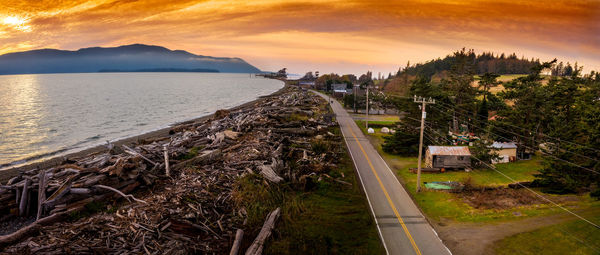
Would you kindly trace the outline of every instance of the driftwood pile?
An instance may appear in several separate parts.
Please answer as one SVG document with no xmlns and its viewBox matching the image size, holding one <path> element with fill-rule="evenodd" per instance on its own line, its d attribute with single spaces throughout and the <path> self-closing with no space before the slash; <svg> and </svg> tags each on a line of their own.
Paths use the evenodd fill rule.
<svg viewBox="0 0 600 255">
<path fill-rule="evenodd" d="M 335 125 L 326 107 L 326 102 L 315 95 L 292 88 L 286 88 L 284 92 L 257 101 L 254 105 L 234 111 L 220 110 L 209 120 L 183 124 L 173 127 L 169 136 L 140 142 L 130 147 L 109 145 L 108 152 L 100 153 L 77 160 L 69 160 L 60 166 L 49 169 L 35 170 L 23 173 L 0 187 L 0 208 L 4 221 L 26 217 L 35 218 L 35 222 L 15 232 L 0 237 L 0 248 L 9 253 L 61 254 L 67 253 L 86 254 L 141 254 L 186 254 L 190 253 L 235 254 L 243 249 L 241 241 L 246 213 L 244 208 L 236 208 L 232 199 L 232 189 L 238 177 L 249 174 L 259 174 L 269 183 L 291 182 L 300 184 L 316 176 L 321 180 L 339 181 L 323 173 L 322 169 L 334 167 L 335 155 L 326 151 L 313 150 L 314 142 L 332 135 L 327 128 Z M 262 231 L 249 248 L 247 254 L 260 254 L 280 212 L 278 208 L 268 216 Z"/>
</svg>

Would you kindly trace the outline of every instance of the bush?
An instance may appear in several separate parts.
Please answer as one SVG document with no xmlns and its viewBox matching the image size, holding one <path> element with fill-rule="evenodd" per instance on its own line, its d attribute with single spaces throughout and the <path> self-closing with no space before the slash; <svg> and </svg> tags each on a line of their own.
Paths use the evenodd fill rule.
<svg viewBox="0 0 600 255">
<path fill-rule="evenodd" d="M 478 168 L 489 168 L 489 165 L 491 165 L 493 160 L 497 160 L 499 158 L 499 154 L 496 151 L 496 149 L 489 147 L 492 143 L 482 139 L 474 142 L 472 147 L 469 148 L 472 156 L 471 161 L 473 167 Z"/>
<path fill-rule="evenodd" d="M 415 132 L 411 132 L 410 128 L 400 124 L 397 130 L 393 135 L 384 137 L 384 143 L 382 146 L 383 151 L 387 153 L 398 155 L 407 156 L 413 156 L 418 154 L 419 134 Z"/>
<path fill-rule="evenodd" d="M 329 146 L 327 142 L 320 140 L 316 140 L 311 143 L 311 148 L 313 152 L 317 155 L 320 155 L 327 152 L 329 150 Z"/>
</svg>

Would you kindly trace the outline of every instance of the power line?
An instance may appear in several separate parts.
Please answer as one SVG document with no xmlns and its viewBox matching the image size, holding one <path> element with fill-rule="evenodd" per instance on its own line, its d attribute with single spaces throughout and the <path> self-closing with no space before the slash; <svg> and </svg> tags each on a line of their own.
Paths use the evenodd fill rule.
<svg viewBox="0 0 600 255">
<path fill-rule="evenodd" d="M 586 158 L 593 161 L 600 162 L 600 160 L 574 152 L 564 149 L 562 149 L 566 152 Z M 525 139 L 528 139 L 528 137 L 503 129 L 499 127 L 496 127 L 496 128 L 512 134 L 515 135 L 519 136 Z M 485 123 L 482 121 L 477 119 L 473 119 L 476 121 L 480 122 L 481 123 Z M 463 114 L 464 117 L 464 115 L 464 113 L 459 112 L 459 114 Z M 444 108 L 448 110 L 450 108 Z M 481 127 L 478 127 L 484 131 Z M 508 138 L 503 137 L 503 138 L 508 139 Z M 469 117 L 470 116 L 465 116 L 465 117 Z M 439 105 L 442 107 L 445 107 L 443 106 Z M 448 116 L 450 115 L 448 114 L 447 114 Z M 477 125 L 472 125 L 475 126 Z M 489 132 L 492 133 L 494 132 Z M 495 132 L 494 134 L 496 134 Z"/>
<path fill-rule="evenodd" d="M 556 160 L 561 161 L 576 167 L 592 172 L 596 174 L 600 174 L 600 172 L 577 164 L 563 159 L 558 158 L 555 156 L 549 153 L 542 151 L 540 152 Z M 600 161 L 597 160 L 586 156 L 565 150 L 571 153 L 573 153 L 586 158 L 600 162 Z M 493 132 L 490 132 L 490 133 L 508 140 L 512 140 L 511 139 Z M 497 128 L 508 132 L 525 138 L 527 137 L 499 128 Z M 443 111 L 439 111 L 442 113 L 448 116 L 452 117 L 450 114 Z M 524 145 L 522 145 L 522 146 L 535 151 L 535 149 L 531 147 Z M 479 128 L 480 130 L 484 130 L 485 129 L 481 127 L 473 124 L 470 125 L 472 125 Z M 474 119 L 474 120 L 482 123 L 483 122 L 477 119 Z M 415 119 L 407 116 L 406 118 L 412 119 L 415 120 Z M 403 98 L 407 98 L 409 97 L 396 96 L 399 97 Z M 441 104 L 437 104 L 443 107 L 441 102 Z M 459 114 L 465 114 L 460 112 L 459 112 Z M 450 108 L 446 108 L 447 111 Z"/>
<path fill-rule="evenodd" d="M 592 172 L 598 174 L 600 174 L 600 172 L 577 164 L 563 159 L 561 159 L 549 153 L 545 152 L 542 150 L 541 149 L 541 153 L 545 154 L 550 157 L 555 159 L 569 164 L 576 167 Z M 499 137 L 509 140 L 512 140 L 508 138 L 493 132 L 489 132 Z M 524 147 L 535 151 L 535 149 L 526 145 L 521 145 Z M 479 128 L 480 130 L 484 130 L 485 129 L 477 125 L 471 124 L 472 125 Z M 442 111 L 439 111 L 442 113 L 450 116 L 449 114 Z"/>
<path fill-rule="evenodd" d="M 538 193 L 518 182 L 514 179 L 498 170 L 493 166 L 485 162 L 478 158 L 470 155 L 475 159 L 489 167 L 496 172 L 501 174 L 504 177 L 508 179 L 537 196 L 550 203 L 557 208 L 562 210 L 580 219 L 598 229 L 600 228 L 597 224 L 569 210 Z M 600 250 L 596 247 L 587 243 L 583 240 L 571 233 L 563 229 L 559 226 L 555 225 L 556 229 L 557 229 L 565 234 L 569 237 L 575 240 L 596 251 Z M 452 145 L 452 142 L 443 134 L 442 134 L 429 125 L 424 125 L 428 128 L 434 133 Z M 406 116 L 407 119 L 419 122 L 419 120 Z"/>
<path fill-rule="evenodd" d="M 551 200 L 527 187 L 509 176 L 496 169 L 496 167 L 487 163 L 476 157 L 472 155 L 470 156 L 472 157 L 485 165 L 496 172 L 499 173 L 508 179 L 525 189 L 533 193 L 537 196 L 549 202 L 555 206 L 573 215 L 591 225 L 599 229 L 600 229 L 600 226 L 567 209 Z M 443 139 L 450 143 L 452 143 L 451 141 L 432 127 L 431 126 L 427 126 L 431 131 L 437 134 Z"/>
<path fill-rule="evenodd" d="M 489 167 L 493 170 L 502 175 L 508 179 L 514 182 L 518 185 L 524 188 L 533 193 L 539 197 L 551 203 L 555 206 L 575 216 L 580 219 L 597 228 L 600 229 L 600 226 L 569 210 L 549 199 L 541 195 L 517 181 L 505 174 L 500 171 L 499 171 L 493 166 L 487 163 L 472 155 L 470 156 L 472 157 Z"/>
<path fill-rule="evenodd" d="M 600 172 L 577 164 L 570 161 L 558 158 L 555 156 L 549 153 L 542 151 L 540 152 L 556 160 L 564 162 L 576 167 L 592 172 L 596 174 L 600 174 Z M 493 132 L 489 132 L 491 133 L 502 138 L 509 140 L 512 140 L 508 138 Z M 534 148 L 524 145 L 522 145 L 522 146 L 532 150 L 536 150 Z M 472 125 L 480 129 L 480 130 L 484 130 L 483 128 L 477 125 L 471 124 Z M 442 113 L 447 115 L 448 116 L 452 117 L 450 114 L 442 111 L 439 111 Z M 414 120 L 417 120 L 415 119 L 410 117 L 406 117 L 406 118 Z M 585 157 L 586 156 L 580 155 L 581 156 Z M 480 122 L 482 121 L 476 120 Z"/>
<path fill-rule="evenodd" d="M 600 150 L 581 144 L 569 141 L 563 140 L 544 134 L 539 133 L 539 135 L 553 139 L 557 141 L 567 143 L 578 146 L 586 148 L 593 150 L 597 152 L 600 152 Z M 514 125 L 507 123 L 502 123 L 508 126 L 514 127 L 522 130 L 527 132 L 531 131 L 525 128 Z M 482 117 L 486 117 L 487 119 L 487 116 L 486 116 L 471 112 L 467 110 L 463 110 L 463 111 L 473 115 L 476 116 Z M 456 107 L 442 102 L 439 102 L 439 104 L 444 105 L 449 108 L 454 108 Z"/>
<path fill-rule="evenodd" d="M 586 148 L 593 150 L 597 152 L 600 152 L 600 150 L 582 144 L 564 140 L 550 136 L 551 135 L 542 134 L 540 133 L 539 135 L 561 142 L 567 143 L 578 146 Z M 507 123 L 502 123 L 505 125 L 520 129 L 524 131 L 528 132 L 531 131 L 525 128 L 514 125 Z M 471 114 L 475 116 L 486 117 L 487 119 L 487 116 L 482 115 L 466 110 L 462 109 L 461 111 Z M 444 105 L 449 108 L 456 108 L 455 106 L 439 101 L 438 100 L 438 105 L 442 106 L 443 105 Z M 410 97 L 395 95 L 389 95 L 390 97 L 394 97 L 406 99 L 411 99 Z M 496 127 L 500 130 L 502 128 Z M 504 131 L 509 132 L 511 131 L 504 130 Z M 463 113 L 461 112 L 459 111 L 459 113 Z"/>
<path fill-rule="evenodd" d="M 507 175 L 496 169 L 495 166 L 491 165 L 472 155 L 470 156 L 472 157 L 488 167 L 498 173 L 499 173 L 505 177 L 523 188 L 524 188 L 533 193 L 537 196 L 549 202 L 555 206 L 575 216 L 580 219 L 597 228 L 600 229 L 600 226 L 567 209 L 562 206 L 543 196 L 526 186 Z M 430 130 L 438 134 L 440 133 L 434 130 L 435 129 L 430 128 Z M 441 136 L 441 137 L 449 142 L 450 142 L 448 139 L 443 136 Z"/>
</svg>

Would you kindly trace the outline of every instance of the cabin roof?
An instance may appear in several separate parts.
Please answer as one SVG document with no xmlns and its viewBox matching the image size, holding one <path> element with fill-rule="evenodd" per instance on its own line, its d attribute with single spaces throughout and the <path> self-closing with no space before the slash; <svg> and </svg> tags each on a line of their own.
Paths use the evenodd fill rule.
<svg viewBox="0 0 600 255">
<path fill-rule="evenodd" d="M 470 156 L 471 154 L 467 146 L 428 146 L 428 149 L 431 155 L 446 155 L 465 156 Z"/>
<path fill-rule="evenodd" d="M 517 145 L 513 142 L 494 142 L 491 146 L 492 148 L 501 149 L 508 149 L 517 148 Z"/>
</svg>

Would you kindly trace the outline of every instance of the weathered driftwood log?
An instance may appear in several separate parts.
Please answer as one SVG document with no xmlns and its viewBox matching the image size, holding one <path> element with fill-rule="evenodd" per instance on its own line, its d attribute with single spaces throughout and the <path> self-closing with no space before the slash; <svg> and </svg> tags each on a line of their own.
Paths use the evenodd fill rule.
<svg viewBox="0 0 600 255">
<path fill-rule="evenodd" d="M 19 206 L 19 214 L 20 216 L 24 216 L 26 214 L 27 200 L 28 202 L 29 192 L 29 185 L 31 184 L 31 180 L 30 179 L 26 179 L 24 184 L 21 196 L 21 198 Z"/>
<path fill-rule="evenodd" d="M 299 128 L 275 128 L 270 130 L 275 133 L 286 134 L 296 135 L 303 136 L 313 136 L 317 133 L 316 132 L 315 130 Z M 267 129 L 263 128 L 257 130 L 263 130 L 267 131 Z"/>
<path fill-rule="evenodd" d="M 241 229 L 237 229 L 235 239 L 230 252 L 230 255 L 237 255 L 239 252 L 240 247 L 242 242 L 244 231 Z"/>
<path fill-rule="evenodd" d="M 166 176 L 170 176 L 169 156 L 168 152 L 168 148 L 166 144 L 164 145 L 163 146 L 163 151 L 165 163 L 165 172 Z"/>
<path fill-rule="evenodd" d="M 106 189 L 114 192 L 125 198 L 130 202 L 131 202 L 131 200 L 142 203 L 147 204 L 147 202 L 136 198 L 132 195 L 131 194 L 127 195 L 120 191 L 114 188 L 108 186 L 102 185 L 96 185 L 93 187 L 99 188 Z"/>
<path fill-rule="evenodd" d="M 278 183 L 284 179 L 282 178 L 276 174 L 272 166 L 270 165 L 261 165 L 257 167 L 259 169 L 262 176 L 263 176 L 270 181 L 276 183 Z"/>
<path fill-rule="evenodd" d="M 134 156 L 138 156 L 147 161 L 153 165 L 157 165 L 158 164 L 144 156 L 140 153 L 136 151 L 125 145 L 122 145 L 122 146 L 125 150 L 125 152 L 129 154 Z"/>
<path fill-rule="evenodd" d="M 280 208 L 277 208 L 268 215 L 266 220 L 261 230 L 256 238 L 252 244 L 248 249 L 245 254 L 248 255 L 258 255 L 262 254 L 263 247 L 266 240 L 270 235 L 280 214 Z"/>
<path fill-rule="evenodd" d="M 74 179 L 74 176 L 71 176 L 51 195 L 48 198 L 43 204 L 49 208 L 53 207 L 58 200 L 69 192 L 71 188 L 73 179 Z"/>
<path fill-rule="evenodd" d="M 76 207 L 63 212 L 53 214 L 47 217 L 42 218 L 25 227 L 22 228 L 10 234 L 0 236 L 0 249 L 19 241 L 33 234 L 38 231 L 41 227 L 46 225 L 50 225 L 61 220 L 66 216 L 73 212 L 78 211 L 82 209 L 84 205 Z"/>
<path fill-rule="evenodd" d="M 81 194 L 86 195 L 91 194 L 91 190 L 88 188 L 71 188 L 70 191 L 71 194 Z"/>
<path fill-rule="evenodd" d="M 173 165 L 173 170 L 178 170 L 182 169 L 186 167 L 197 165 L 207 164 L 211 162 L 216 160 L 222 156 L 222 154 L 221 150 L 217 149 L 217 150 L 208 151 L 204 151 L 202 154 L 195 157 L 191 159 Z"/>
<path fill-rule="evenodd" d="M 46 189 L 46 184 L 47 186 L 46 179 L 46 173 L 44 170 L 40 170 L 39 173 L 38 195 L 38 205 L 37 209 L 36 220 L 39 220 L 42 215 L 43 206 L 42 205 L 46 198 L 46 193 L 45 195 Z"/>
<path fill-rule="evenodd" d="M 84 187 L 88 187 L 94 185 L 99 182 L 107 178 L 107 176 L 102 174 L 103 175 L 99 175 L 93 176 L 89 178 L 82 184 Z"/>
</svg>

